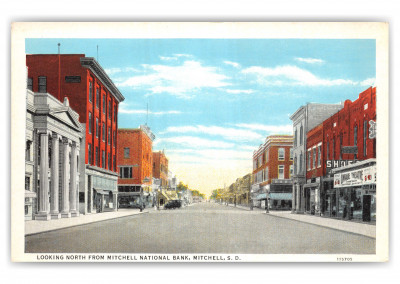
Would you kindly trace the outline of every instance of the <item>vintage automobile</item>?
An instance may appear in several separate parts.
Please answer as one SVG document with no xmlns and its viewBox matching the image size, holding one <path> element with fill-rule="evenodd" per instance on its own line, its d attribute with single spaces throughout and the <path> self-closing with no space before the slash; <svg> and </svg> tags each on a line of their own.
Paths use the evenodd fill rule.
<svg viewBox="0 0 400 284">
<path fill-rule="evenodd" d="M 132 201 L 133 200 L 124 199 L 120 199 L 119 202 L 119 208 L 133 208 L 140 209 L 142 211 L 144 208 L 144 204 L 138 200 Z"/>
<path fill-rule="evenodd" d="M 171 209 L 180 208 L 182 206 L 181 201 L 182 200 L 172 200 L 168 201 L 164 206 L 164 209 Z"/>
</svg>

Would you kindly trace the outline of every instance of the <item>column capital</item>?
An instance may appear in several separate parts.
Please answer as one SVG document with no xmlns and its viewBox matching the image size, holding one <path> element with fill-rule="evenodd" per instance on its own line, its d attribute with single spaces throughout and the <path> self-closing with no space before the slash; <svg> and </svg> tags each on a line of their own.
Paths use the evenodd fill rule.
<svg viewBox="0 0 400 284">
<path fill-rule="evenodd" d="M 61 140 L 62 138 L 63 137 L 59 134 L 55 132 L 53 132 L 51 133 L 52 139 L 56 139 Z"/>
<path fill-rule="evenodd" d="M 41 135 L 45 134 L 50 135 L 53 133 L 47 129 L 36 129 L 37 134 Z"/>
<path fill-rule="evenodd" d="M 71 144 L 71 140 L 65 137 L 62 137 L 62 143 L 65 144 Z"/>
</svg>

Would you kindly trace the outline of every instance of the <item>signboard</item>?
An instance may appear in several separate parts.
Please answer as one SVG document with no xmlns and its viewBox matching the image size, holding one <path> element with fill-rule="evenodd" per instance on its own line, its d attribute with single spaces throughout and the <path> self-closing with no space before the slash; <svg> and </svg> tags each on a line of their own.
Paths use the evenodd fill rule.
<svg viewBox="0 0 400 284">
<path fill-rule="evenodd" d="M 358 147 L 356 146 L 342 146 L 341 149 L 341 153 L 344 154 L 358 154 Z"/>
<path fill-rule="evenodd" d="M 351 186 L 357 186 L 371 184 L 375 184 L 376 182 L 376 166 L 372 166 L 367 168 L 350 171 L 344 173 L 336 174 L 334 176 L 334 188 L 346 187 Z"/>
<path fill-rule="evenodd" d="M 346 166 L 352 164 L 356 162 L 356 160 L 327 160 L 326 163 L 326 170 L 328 175 L 330 173 L 332 169 L 341 167 Z"/>
<path fill-rule="evenodd" d="M 373 139 L 376 138 L 376 122 L 372 120 L 370 120 L 369 123 L 370 127 L 369 128 L 369 139 Z"/>
</svg>

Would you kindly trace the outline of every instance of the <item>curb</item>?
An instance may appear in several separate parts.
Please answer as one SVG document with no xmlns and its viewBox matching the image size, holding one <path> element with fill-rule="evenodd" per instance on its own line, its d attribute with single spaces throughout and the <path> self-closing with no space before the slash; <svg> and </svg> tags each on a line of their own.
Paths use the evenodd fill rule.
<svg viewBox="0 0 400 284">
<path fill-rule="evenodd" d="M 25 234 L 25 237 L 45 233 L 61 230 L 70 228 L 82 226 L 84 225 L 96 223 L 110 220 L 122 218 L 126 217 L 130 217 L 136 215 L 140 215 L 145 213 L 149 213 L 149 211 L 144 211 L 146 212 L 141 212 L 134 214 L 122 216 L 114 217 L 106 219 L 93 221 L 90 222 L 73 225 L 60 228 L 58 228 L 50 229 L 38 232 Z"/>
<path fill-rule="evenodd" d="M 376 237 L 374 237 L 360 233 L 353 232 L 342 229 L 334 228 L 331 227 L 318 224 L 312 223 L 307 222 L 290 218 L 285 217 L 272 214 L 266 213 L 264 212 L 266 215 L 284 219 L 298 222 L 312 225 L 324 228 L 326 228 L 338 231 L 349 233 L 354 235 L 361 236 L 373 239 L 377 240 L 376 239 Z"/>
</svg>

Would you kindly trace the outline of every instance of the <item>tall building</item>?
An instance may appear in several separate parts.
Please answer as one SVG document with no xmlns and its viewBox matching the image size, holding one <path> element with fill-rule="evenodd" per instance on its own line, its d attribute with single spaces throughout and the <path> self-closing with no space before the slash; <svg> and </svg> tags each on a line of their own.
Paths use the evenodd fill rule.
<svg viewBox="0 0 400 284">
<path fill-rule="evenodd" d="M 365 221 L 376 220 L 376 140 L 373 127 L 376 121 L 376 88 L 371 87 L 359 94 L 358 99 L 354 101 L 346 100 L 342 109 L 308 132 L 307 137 L 307 182 L 304 186 L 305 192 L 305 212 L 328 217 L 351 219 L 357 219 Z"/>
<path fill-rule="evenodd" d="M 292 203 L 292 182 L 291 177 L 293 173 L 293 136 L 289 135 L 271 135 L 266 138 L 265 143 L 260 146 L 258 150 L 253 152 L 253 176 L 252 195 L 253 205 L 257 207 L 276 209 L 291 209 Z"/>
<path fill-rule="evenodd" d="M 118 163 L 119 173 L 118 184 L 119 200 L 120 204 L 132 204 L 132 206 L 137 206 L 142 203 L 146 206 L 152 206 L 154 202 L 152 190 L 152 186 L 153 172 L 152 174 L 153 157 L 152 144 L 155 136 L 151 131 L 149 127 L 145 125 L 141 125 L 138 129 L 118 129 Z"/>
<path fill-rule="evenodd" d="M 307 132 L 338 111 L 343 108 L 343 104 L 326 104 L 308 103 L 295 111 L 290 117 L 293 122 L 293 132 L 294 136 L 293 145 L 293 154 L 294 158 L 293 162 L 294 170 L 292 177 L 293 184 L 292 195 L 292 213 L 304 213 L 305 209 L 304 189 L 303 187 L 306 182 L 306 157 L 307 151 L 306 147 L 307 139 Z"/>
<path fill-rule="evenodd" d="M 83 54 L 34 54 L 26 56 L 26 64 L 28 68 L 28 88 L 36 93 L 50 93 L 61 102 L 68 98 L 70 107 L 78 113 L 79 121 L 84 129 L 80 147 L 80 161 L 79 170 L 80 174 L 79 185 L 80 213 L 93 213 L 108 210 L 116 210 L 117 188 L 117 151 L 118 105 L 125 99 L 98 62 L 93 58 L 87 57 Z"/>
</svg>

